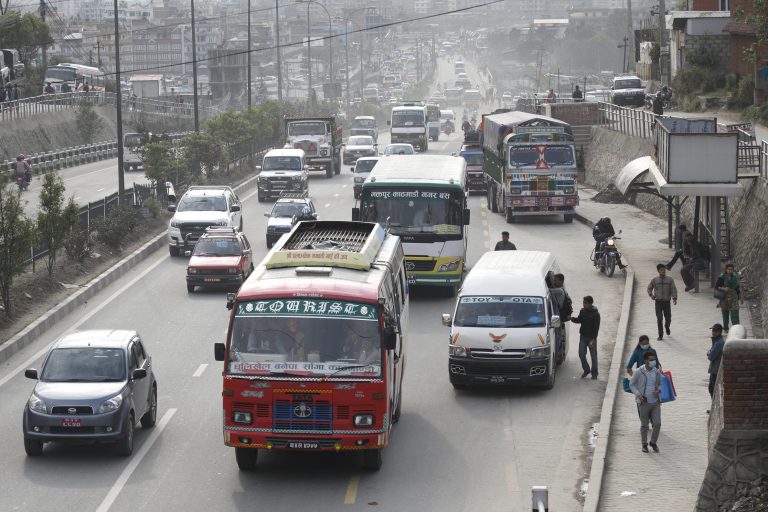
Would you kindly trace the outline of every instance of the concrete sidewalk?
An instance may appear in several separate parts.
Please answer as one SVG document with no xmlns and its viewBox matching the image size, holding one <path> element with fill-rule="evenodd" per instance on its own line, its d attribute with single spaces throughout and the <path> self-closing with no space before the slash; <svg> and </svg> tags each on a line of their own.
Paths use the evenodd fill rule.
<svg viewBox="0 0 768 512">
<path fill-rule="evenodd" d="M 576 211 L 591 222 L 609 215 L 616 230 L 623 230 L 618 246 L 636 274 L 631 317 L 622 364 L 622 370 L 641 334 L 647 334 L 658 354 L 664 370 L 672 372 L 678 396 L 677 401 L 662 405 L 662 429 L 658 444 L 661 453 L 641 453 L 640 424 L 633 396 L 622 391 L 620 378 L 608 440 L 608 447 L 598 509 L 604 511 L 627 510 L 650 505 L 671 511 L 693 511 L 707 465 L 707 411 L 711 403 L 707 388 L 708 382 L 706 353 L 711 344 L 709 326 L 723 321 L 706 279 L 702 279 L 700 293 L 686 293 L 680 274 L 680 262 L 668 275 L 674 278 L 678 289 L 678 305 L 672 307 L 671 335 L 656 342 L 657 333 L 654 306 L 646 291 L 648 283 L 656 274 L 655 264 L 669 262 L 673 252 L 666 244 L 666 221 L 626 204 L 606 204 L 593 202 L 594 190 L 581 188 L 581 204 Z M 748 308 L 742 307 L 740 311 L 741 321 L 751 338 L 751 321 Z M 605 440 L 607 426 L 601 426 L 601 438 Z M 607 279 L 596 272 L 595 279 Z"/>
</svg>

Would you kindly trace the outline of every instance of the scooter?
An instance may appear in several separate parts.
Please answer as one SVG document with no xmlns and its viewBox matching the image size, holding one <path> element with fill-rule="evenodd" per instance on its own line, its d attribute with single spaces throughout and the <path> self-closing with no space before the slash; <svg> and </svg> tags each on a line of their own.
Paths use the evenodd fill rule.
<svg viewBox="0 0 768 512">
<path fill-rule="evenodd" d="M 608 277 L 612 277 L 614 273 L 621 256 L 621 253 L 616 245 L 615 241 L 621 239 L 619 236 L 614 235 L 604 239 L 600 243 L 600 251 L 595 254 L 594 249 L 590 257 L 592 264 Z"/>
<path fill-rule="evenodd" d="M 16 183 L 18 187 L 20 192 L 28 190 L 29 184 L 29 182 L 26 176 L 27 175 L 20 175 L 16 176 Z"/>
</svg>

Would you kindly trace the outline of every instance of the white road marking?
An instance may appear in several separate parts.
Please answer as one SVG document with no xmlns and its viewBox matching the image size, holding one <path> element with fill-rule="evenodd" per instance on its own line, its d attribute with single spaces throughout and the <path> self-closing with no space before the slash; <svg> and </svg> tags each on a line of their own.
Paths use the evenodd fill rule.
<svg viewBox="0 0 768 512">
<path fill-rule="evenodd" d="M 331 203 L 327 203 L 323 206 L 326 208 L 330 207 L 331 205 Z"/>
<path fill-rule="evenodd" d="M 346 188 L 348 185 L 349 184 L 344 184 L 343 183 L 342 188 Z"/>
<path fill-rule="evenodd" d="M 100 188 L 95 191 L 98 192 L 99 192 L 105 189 L 106 188 Z"/>
<path fill-rule="evenodd" d="M 154 428 L 150 436 L 142 446 L 138 452 L 134 454 L 130 461 L 118 478 L 96 511 L 97 512 L 107 512 L 111 507 L 126 484 L 128 480 L 159 437 L 177 410 L 176 408 L 170 408 L 163 416 L 159 422 Z"/>
<path fill-rule="evenodd" d="M 207 362 L 202 364 L 200 364 L 196 371 L 193 373 L 192 377 L 200 377 L 204 372 L 208 366 Z"/>
<path fill-rule="evenodd" d="M 117 164 L 113 165 L 115 166 L 100 169 L 81 174 L 67 178 L 66 178 L 61 181 L 65 182 L 70 181 L 74 179 L 79 178 L 93 174 L 105 171 L 112 170 L 116 170 L 117 168 Z"/>
<path fill-rule="evenodd" d="M 335 193 L 334 196 L 335 197 L 339 197 L 340 194 L 339 193 Z"/>
</svg>

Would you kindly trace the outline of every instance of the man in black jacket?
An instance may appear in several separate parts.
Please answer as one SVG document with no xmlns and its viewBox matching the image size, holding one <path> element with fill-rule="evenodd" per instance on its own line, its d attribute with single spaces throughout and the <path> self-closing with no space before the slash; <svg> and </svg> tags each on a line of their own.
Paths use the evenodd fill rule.
<svg viewBox="0 0 768 512">
<path fill-rule="evenodd" d="M 597 309 L 593 305 L 594 301 L 592 296 L 585 296 L 583 299 L 583 307 L 576 318 L 571 317 L 571 321 L 580 325 L 579 358 L 580 358 L 583 370 L 582 379 L 586 377 L 591 373 L 593 381 L 598 378 L 597 340 L 600 324 L 600 315 Z M 587 349 L 589 349 L 591 360 L 591 368 L 587 362 L 586 355 Z"/>
<path fill-rule="evenodd" d="M 652 105 L 653 114 L 656 116 L 660 116 L 663 115 L 663 101 L 662 92 L 658 91 L 653 100 Z"/>
</svg>

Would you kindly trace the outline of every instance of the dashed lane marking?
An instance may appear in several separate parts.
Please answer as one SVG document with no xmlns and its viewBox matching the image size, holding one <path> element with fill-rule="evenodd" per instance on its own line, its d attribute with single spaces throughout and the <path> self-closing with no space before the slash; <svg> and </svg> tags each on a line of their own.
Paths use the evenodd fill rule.
<svg viewBox="0 0 768 512">
<path fill-rule="evenodd" d="M 345 495 L 344 504 L 348 505 L 352 505 L 356 503 L 359 485 L 360 478 L 359 474 L 351 477 Z"/>
<path fill-rule="evenodd" d="M 204 364 L 200 364 L 196 371 L 193 373 L 192 377 L 200 377 L 204 372 L 207 369 L 208 365 L 207 363 L 202 363 Z"/>
<path fill-rule="evenodd" d="M 331 205 L 331 203 L 327 203 L 323 206 L 326 208 L 330 207 Z"/>
</svg>

